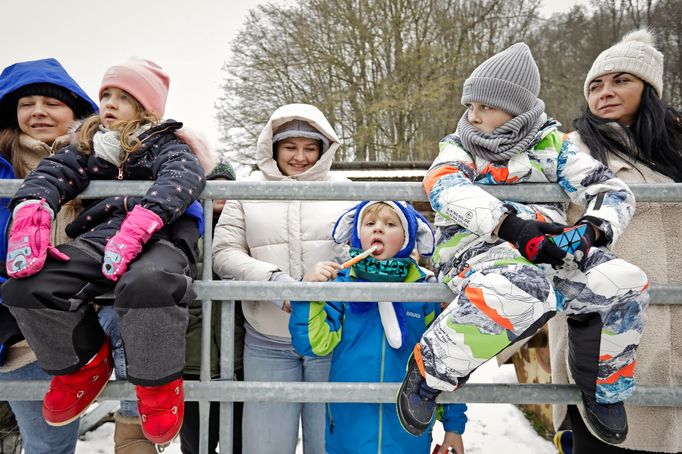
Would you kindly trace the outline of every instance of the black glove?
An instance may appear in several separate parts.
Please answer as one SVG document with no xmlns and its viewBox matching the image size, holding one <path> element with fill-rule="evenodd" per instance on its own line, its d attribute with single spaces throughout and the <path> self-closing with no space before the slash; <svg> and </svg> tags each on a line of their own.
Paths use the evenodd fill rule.
<svg viewBox="0 0 682 454">
<path fill-rule="evenodd" d="M 591 247 L 595 241 L 596 237 L 595 229 L 591 224 L 580 223 L 573 226 L 564 228 L 561 234 L 550 237 L 551 241 L 571 256 L 575 263 L 580 264 L 586 258 Z"/>
<path fill-rule="evenodd" d="M 548 263 L 555 267 L 559 267 L 563 265 L 567 253 L 550 240 L 548 235 L 557 235 L 562 233 L 565 227 L 559 224 L 528 220 L 521 219 L 513 213 L 509 213 L 501 225 L 497 233 L 499 237 L 514 244 L 519 251 L 525 258 L 534 263 Z"/>
</svg>

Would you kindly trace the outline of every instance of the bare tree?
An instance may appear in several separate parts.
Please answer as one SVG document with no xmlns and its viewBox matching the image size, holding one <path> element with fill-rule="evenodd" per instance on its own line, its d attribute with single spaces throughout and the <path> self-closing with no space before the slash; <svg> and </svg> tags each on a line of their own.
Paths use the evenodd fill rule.
<svg viewBox="0 0 682 454">
<path fill-rule="evenodd" d="M 317 105 L 328 117 L 339 133 L 345 146 L 336 158 L 343 160 L 420 160 L 433 158 L 438 139 L 453 129 L 462 111 L 459 101 L 463 81 L 476 64 L 515 41 L 523 40 L 530 28 L 539 0 L 522 0 L 513 4 L 500 0 L 303 0 L 294 6 L 266 5 L 253 10 L 232 46 L 233 57 L 226 65 L 225 93 L 218 103 L 222 140 L 232 158 L 241 163 L 252 161 L 256 137 L 271 112 L 280 105 L 291 102 L 305 102 Z"/>
<path fill-rule="evenodd" d="M 302 102 L 316 105 L 325 113 L 339 134 L 344 145 L 336 157 L 340 161 L 431 160 L 437 151 L 437 143 L 442 136 L 453 131 L 463 111 L 459 101 L 464 80 L 477 65 L 490 56 L 516 42 L 525 41 L 530 45 L 542 74 L 541 98 L 545 101 L 548 113 L 554 116 L 568 129 L 584 104 L 583 80 L 595 57 L 635 27 L 650 26 L 656 33 L 659 47 L 666 55 L 665 99 L 677 106 L 682 99 L 682 0 L 597 0 L 591 7 L 577 7 L 548 19 L 537 16 L 538 0 L 504 1 L 500 0 L 300 0 L 294 5 L 262 5 L 253 10 L 232 45 L 232 58 L 225 65 L 224 95 L 218 102 L 218 116 L 224 148 L 236 163 L 252 164 L 257 136 L 273 110 L 285 103 Z"/>
</svg>

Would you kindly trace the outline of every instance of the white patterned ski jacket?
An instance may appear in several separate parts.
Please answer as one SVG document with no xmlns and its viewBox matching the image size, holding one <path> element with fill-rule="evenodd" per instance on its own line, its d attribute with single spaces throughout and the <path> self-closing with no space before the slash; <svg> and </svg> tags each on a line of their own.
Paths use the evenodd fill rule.
<svg viewBox="0 0 682 454">
<path fill-rule="evenodd" d="M 507 185 L 531 183 L 559 183 L 573 203 L 585 206 L 582 217 L 604 232 L 600 244 L 610 248 L 623 232 L 634 214 L 635 200 L 631 190 L 606 167 L 585 153 L 579 153 L 574 143 L 564 134 L 557 130 L 558 123 L 549 119 L 541 128 L 527 150 L 514 156 L 507 161 L 493 162 L 475 156 L 464 149 L 456 133 L 446 136 L 439 144 L 440 152 L 425 177 L 423 183 L 436 215 L 435 223 L 437 247 L 433 257 L 440 279 L 446 283 L 448 273 L 463 265 L 467 258 L 484 243 L 494 243 L 499 240 L 494 232 L 504 214 L 509 211 L 505 204 L 513 205 L 519 217 L 565 224 L 567 203 L 523 203 L 499 200 L 484 190 L 482 185 Z"/>
</svg>

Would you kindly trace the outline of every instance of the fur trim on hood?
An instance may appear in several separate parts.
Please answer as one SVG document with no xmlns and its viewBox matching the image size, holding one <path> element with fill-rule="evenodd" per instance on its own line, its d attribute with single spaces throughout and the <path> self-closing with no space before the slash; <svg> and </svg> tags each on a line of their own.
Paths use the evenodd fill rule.
<svg viewBox="0 0 682 454">
<path fill-rule="evenodd" d="M 219 157 L 217 152 L 202 133 L 187 127 L 183 127 L 175 131 L 175 135 L 186 143 L 194 154 L 195 154 L 206 174 L 210 174 L 219 162 Z"/>
</svg>

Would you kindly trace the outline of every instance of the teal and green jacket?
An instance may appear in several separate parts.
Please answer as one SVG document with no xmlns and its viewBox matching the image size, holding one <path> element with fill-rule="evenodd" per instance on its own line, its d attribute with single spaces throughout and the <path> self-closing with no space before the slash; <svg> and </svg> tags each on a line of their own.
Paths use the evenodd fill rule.
<svg viewBox="0 0 682 454">
<path fill-rule="evenodd" d="M 289 325 L 293 346 L 300 355 L 323 356 L 332 353 L 330 382 L 402 382 L 405 372 L 405 368 L 413 347 L 420 339 L 423 332 L 441 312 L 440 304 L 431 302 L 407 303 L 398 306 L 404 308 L 407 341 L 402 348 L 397 350 L 390 347 L 384 333 L 377 305 L 373 303 L 341 302 L 292 302 L 292 310 Z M 429 430 L 419 437 L 412 436 L 403 429 L 398 421 L 395 404 L 379 403 L 328 403 L 326 423 L 326 450 L 328 454 L 351 453 L 355 454 L 374 453 L 385 453 L 426 454 L 430 452 L 431 435 Z M 463 433 L 467 419 L 465 415 L 466 404 L 448 404 L 439 409 L 439 415 L 446 431 Z M 405 282 L 426 282 L 429 278 L 416 264 L 411 266 Z M 360 282 L 351 269 L 350 273 L 346 270 L 340 271 L 336 282 Z"/>
</svg>

